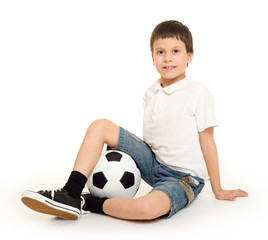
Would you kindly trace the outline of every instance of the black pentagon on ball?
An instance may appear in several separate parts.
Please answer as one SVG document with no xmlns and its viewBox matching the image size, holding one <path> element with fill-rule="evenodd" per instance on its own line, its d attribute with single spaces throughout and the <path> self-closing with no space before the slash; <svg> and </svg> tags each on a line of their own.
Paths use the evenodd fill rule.
<svg viewBox="0 0 268 240">
<path fill-rule="evenodd" d="M 108 161 L 108 162 L 115 161 L 119 162 L 121 160 L 122 156 L 123 155 L 117 152 L 113 151 L 114 152 L 111 152 L 105 155 Z"/>
<path fill-rule="evenodd" d="M 124 187 L 126 189 L 127 189 L 133 186 L 135 182 L 135 178 L 133 173 L 126 171 L 121 178 L 120 181 Z"/>
<path fill-rule="evenodd" d="M 106 184 L 108 181 L 105 176 L 103 172 L 96 172 L 98 173 L 94 173 L 93 176 L 93 186 L 94 186 L 100 189 L 103 189 Z"/>
</svg>

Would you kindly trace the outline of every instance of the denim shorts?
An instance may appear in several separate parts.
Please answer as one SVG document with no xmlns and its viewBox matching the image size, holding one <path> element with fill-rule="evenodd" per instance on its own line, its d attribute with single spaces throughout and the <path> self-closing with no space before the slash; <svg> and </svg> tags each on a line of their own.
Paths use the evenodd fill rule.
<svg viewBox="0 0 268 240">
<path fill-rule="evenodd" d="M 177 212 L 188 204 L 189 198 L 186 193 L 187 193 L 180 182 L 180 180 L 186 177 L 194 179 L 189 185 L 193 191 L 193 198 L 194 200 L 204 187 L 204 180 L 198 177 L 190 176 L 190 174 L 177 171 L 171 169 L 164 165 L 159 163 L 156 159 L 155 155 L 149 146 L 142 140 L 137 137 L 133 134 L 120 127 L 120 131 L 119 135 L 118 144 L 115 148 L 110 148 L 108 145 L 108 149 L 112 149 L 124 152 L 131 156 L 136 163 L 141 173 L 142 179 L 152 187 L 152 191 L 162 191 L 169 197 L 171 205 L 171 209 L 169 213 L 161 217 L 165 218 L 169 218 Z"/>
</svg>

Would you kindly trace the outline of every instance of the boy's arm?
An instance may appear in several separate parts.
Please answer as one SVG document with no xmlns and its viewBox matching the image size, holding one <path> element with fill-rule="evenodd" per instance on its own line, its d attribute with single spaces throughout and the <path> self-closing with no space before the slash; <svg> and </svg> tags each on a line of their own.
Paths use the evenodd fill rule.
<svg viewBox="0 0 268 240">
<path fill-rule="evenodd" d="M 218 159 L 217 148 L 214 140 L 213 133 L 214 128 L 212 127 L 211 127 L 199 133 L 199 139 L 201 148 L 206 164 L 212 188 L 214 194 L 217 199 L 226 200 L 230 200 L 235 201 L 236 197 L 244 197 L 248 196 L 247 192 L 244 191 L 239 189 L 233 190 L 223 190 L 221 186 L 220 179 L 219 164 Z"/>
</svg>

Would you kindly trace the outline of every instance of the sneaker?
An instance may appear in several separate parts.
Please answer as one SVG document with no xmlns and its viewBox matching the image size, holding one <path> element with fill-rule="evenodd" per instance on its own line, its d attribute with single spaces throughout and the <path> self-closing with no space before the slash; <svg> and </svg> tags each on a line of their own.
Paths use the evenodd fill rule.
<svg viewBox="0 0 268 240">
<path fill-rule="evenodd" d="M 30 191 L 26 191 L 22 193 L 21 198 L 22 202 L 31 209 L 41 213 L 53 215 L 64 219 L 75 220 L 82 214 L 81 210 L 84 204 L 84 198 L 78 199 L 70 196 L 65 189 L 56 189 L 52 190 L 43 190 L 36 192 Z"/>
<path fill-rule="evenodd" d="M 81 210 L 81 214 L 83 215 L 91 213 L 90 212 L 89 210 L 86 210 L 86 203 L 85 203 L 87 198 L 93 196 L 89 193 L 82 193 L 81 197 L 83 200 L 83 204 Z"/>
</svg>

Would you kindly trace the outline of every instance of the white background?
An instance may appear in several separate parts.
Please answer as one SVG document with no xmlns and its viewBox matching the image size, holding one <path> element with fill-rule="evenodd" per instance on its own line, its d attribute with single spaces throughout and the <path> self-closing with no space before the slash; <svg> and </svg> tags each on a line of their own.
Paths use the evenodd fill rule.
<svg viewBox="0 0 268 240">
<path fill-rule="evenodd" d="M 30 239 L 47 239 L 103 236 L 116 237 L 126 233 L 131 238 L 145 236 L 181 238 L 222 239 L 240 239 L 250 237 L 266 236 L 266 223 L 260 218 L 268 214 L 267 199 L 268 195 L 267 178 L 267 145 L 268 123 L 267 104 L 268 100 L 267 87 L 267 44 L 268 40 L 267 27 L 268 20 L 265 1 L 258 0 L 206 1 L 177 0 L 131 1 L 56 1 L 13 1 L 0 1 L 0 155 L 1 165 L 0 184 L 1 234 L 24 236 Z M 220 159 L 222 183 L 224 188 L 241 188 L 249 192 L 249 198 L 238 199 L 234 202 L 219 201 L 214 198 L 208 183 L 197 200 L 188 209 L 184 209 L 169 220 L 159 220 L 151 222 L 129 222 L 98 215 L 91 214 L 75 222 L 58 220 L 52 217 L 39 214 L 27 209 L 20 201 L 21 192 L 41 184 L 64 185 L 69 175 L 75 158 L 85 132 L 89 124 L 97 118 L 108 118 L 142 138 L 142 97 L 145 89 L 157 79 L 158 75 L 152 63 L 149 45 L 150 34 L 155 26 L 163 20 L 178 19 L 190 28 L 194 41 L 194 59 L 187 70 L 187 74 L 204 83 L 214 95 L 216 115 L 220 126 L 214 131 Z M 143 184 L 139 194 L 146 194 L 148 187 Z"/>
</svg>

